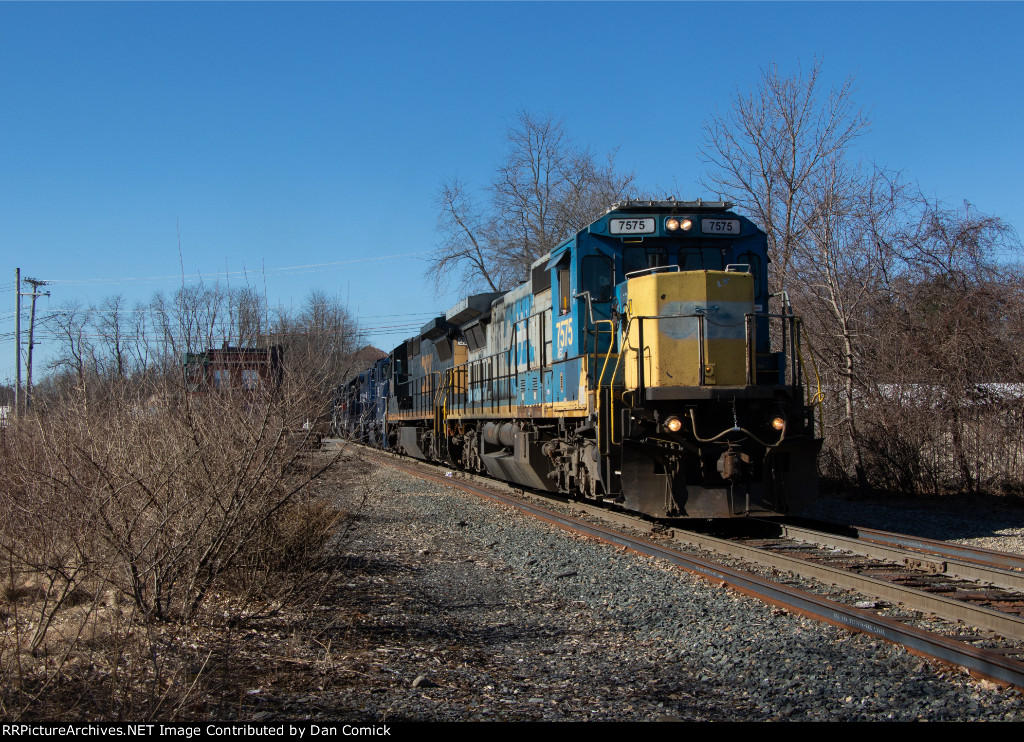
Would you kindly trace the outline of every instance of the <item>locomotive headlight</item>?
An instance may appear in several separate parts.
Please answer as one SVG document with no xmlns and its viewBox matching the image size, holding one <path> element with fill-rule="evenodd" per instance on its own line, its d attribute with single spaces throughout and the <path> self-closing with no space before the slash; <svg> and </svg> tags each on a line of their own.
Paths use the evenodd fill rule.
<svg viewBox="0 0 1024 742">
<path fill-rule="evenodd" d="M 777 416 L 772 419 L 771 424 L 773 428 L 777 431 L 783 431 L 785 427 L 785 420 L 782 416 Z"/>
<path fill-rule="evenodd" d="M 665 226 L 668 231 L 689 231 L 693 224 L 691 219 L 680 219 L 672 217 L 665 221 Z"/>
<path fill-rule="evenodd" d="M 665 428 L 674 433 L 678 432 L 682 427 L 682 422 L 679 418 L 675 417 L 669 417 L 663 423 Z"/>
</svg>

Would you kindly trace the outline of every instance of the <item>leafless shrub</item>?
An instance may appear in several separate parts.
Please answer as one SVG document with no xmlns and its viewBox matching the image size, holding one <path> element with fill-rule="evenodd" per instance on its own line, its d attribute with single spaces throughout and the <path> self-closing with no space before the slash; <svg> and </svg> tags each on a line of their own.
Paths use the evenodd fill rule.
<svg viewBox="0 0 1024 742">
<path fill-rule="evenodd" d="M 343 516 L 308 488 L 334 461 L 329 457 L 310 455 L 305 420 L 318 418 L 324 401 L 320 386 L 302 370 L 292 369 L 281 387 L 186 396 L 180 379 L 163 377 L 159 382 L 107 384 L 104 395 L 73 390 L 7 432 L 0 467 L 0 505 L 9 516 L 0 528 L 0 550 L 7 568 L 5 630 L 0 648 L 0 673 L 5 674 L 4 714 L 19 717 L 43 699 L 67 692 L 76 682 L 94 694 L 98 683 L 111 695 L 84 704 L 116 713 L 163 713 L 182 700 L 180 681 L 165 677 L 157 647 L 149 645 L 147 626 L 196 622 L 211 599 L 234 620 L 274 610 L 298 595 L 307 595 L 309 580 L 326 565 L 324 554 Z M 95 676 L 93 666 L 112 668 L 109 676 Z"/>
<path fill-rule="evenodd" d="M 302 310 L 270 312 L 256 291 L 199 284 L 130 308 L 117 296 L 93 306 L 65 305 L 48 320 L 64 346 L 31 411 L 0 438 L 0 547 L 4 598 L 0 603 L 0 715 L 12 718 L 170 718 L 186 709 L 205 684 L 205 660 L 197 665 L 178 639 L 194 627 L 213 623 L 230 626 L 311 600 L 329 580 L 331 546 L 346 516 L 319 497 L 312 484 L 336 460 L 314 453 L 333 388 L 349 374 L 358 329 L 338 299 L 313 291 Z M 283 366 L 253 382 L 217 389 L 186 381 L 188 355 L 225 345 L 272 347 Z"/>
</svg>

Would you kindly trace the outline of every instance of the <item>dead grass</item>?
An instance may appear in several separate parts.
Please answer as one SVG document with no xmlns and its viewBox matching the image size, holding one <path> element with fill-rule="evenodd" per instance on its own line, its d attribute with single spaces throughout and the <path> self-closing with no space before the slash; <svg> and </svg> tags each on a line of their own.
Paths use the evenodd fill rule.
<svg viewBox="0 0 1024 742">
<path fill-rule="evenodd" d="M 173 719 L 189 715 L 218 684 L 209 664 L 217 657 L 208 635 L 233 631 L 281 612 L 310 606 L 333 581 L 332 547 L 348 515 L 319 498 L 315 483 L 338 462 L 334 455 L 310 452 L 296 422 L 312 402 L 306 395 L 276 392 L 259 399 L 215 395 L 147 408 L 138 401 L 153 396 L 125 388 L 101 399 L 68 398 L 7 431 L 0 454 L 0 506 L 8 516 L 0 526 L 0 564 L 5 574 L 0 611 L 0 716 L 6 719 Z M 165 389 L 160 398 L 174 399 Z"/>
</svg>

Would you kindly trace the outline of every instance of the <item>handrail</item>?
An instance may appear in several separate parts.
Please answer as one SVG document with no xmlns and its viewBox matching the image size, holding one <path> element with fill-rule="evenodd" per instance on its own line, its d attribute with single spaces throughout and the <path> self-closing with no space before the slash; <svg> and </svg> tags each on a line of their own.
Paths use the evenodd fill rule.
<svg viewBox="0 0 1024 742">
<path fill-rule="evenodd" d="M 625 342 L 621 350 L 620 359 L 629 351 L 637 353 L 637 388 L 623 391 L 630 392 L 644 389 L 643 376 L 644 348 L 629 344 L 628 340 L 633 322 L 642 323 L 646 320 L 687 319 L 698 318 L 697 337 L 698 341 L 699 382 L 702 386 L 705 382 L 704 368 L 705 364 L 706 323 L 712 322 L 702 312 L 687 314 L 641 315 L 628 315 L 626 324 L 621 334 Z M 752 312 L 744 314 L 744 339 L 747 350 L 747 367 L 746 380 L 748 384 L 756 384 L 756 365 L 753 361 L 752 354 L 756 354 L 756 330 L 751 333 L 751 323 L 759 318 L 781 320 L 784 326 L 793 325 L 803 331 L 803 327 L 798 317 L 790 313 Z M 788 344 L 793 347 L 787 348 L 786 354 L 793 366 L 791 376 L 790 386 L 797 387 L 801 386 L 801 373 L 797 371 L 797 364 L 806 378 L 799 342 L 794 343 L 795 329 L 791 329 L 787 336 Z M 815 363 L 815 371 L 820 391 L 820 379 Z M 618 362 L 613 372 L 617 372 Z M 638 343 L 643 337 L 637 337 Z"/>
<path fill-rule="evenodd" d="M 628 280 L 632 277 L 635 277 L 647 274 L 652 274 L 660 272 L 681 272 L 681 267 L 677 264 L 674 265 L 649 267 L 644 269 L 629 272 L 624 274 L 624 278 Z"/>
<path fill-rule="evenodd" d="M 619 368 L 630 361 L 623 357 L 629 352 L 637 353 L 635 389 L 623 389 L 622 393 L 633 395 L 633 404 L 641 404 L 646 388 L 646 353 L 649 348 L 643 338 L 644 322 L 679 319 L 697 319 L 697 341 L 698 384 L 704 385 L 709 325 L 715 322 L 702 311 L 648 315 L 625 315 L 606 320 L 594 317 L 594 300 L 590 290 L 574 294 L 573 299 L 585 301 L 581 318 L 583 325 L 577 347 L 579 353 L 561 358 L 559 363 L 588 358 L 586 375 L 596 372 L 595 407 L 599 427 L 607 416 L 608 436 L 598 431 L 598 444 L 616 445 L 622 441 L 615 416 L 616 384 Z M 414 399 L 414 409 L 424 414 L 434 413 L 434 428 L 439 434 L 451 413 L 481 412 L 516 404 L 517 395 L 514 391 L 522 359 L 518 345 L 520 323 L 526 323 L 527 337 L 529 321 L 546 313 L 546 309 L 512 322 L 507 346 L 496 354 L 406 380 L 395 387 L 408 389 Z M 757 384 L 757 352 L 759 320 L 781 321 L 784 351 L 789 357 L 789 367 L 784 373 L 782 383 L 795 388 L 806 382 L 808 405 L 816 408 L 820 428 L 824 396 L 819 369 L 805 329 L 783 296 L 783 306 L 779 312 L 748 312 L 743 315 L 746 356 L 746 385 Z M 543 373 L 555 360 L 544 358 L 547 345 L 542 336 L 540 369 Z M 606 331 L 609 337 L 608 348 L 601 352 L 601 338 Z M 804 342 L 811 352 L 809 369 L 803 355 Z M 637 337 L 630 337 L 634 321 L 641 327 Z M 610 399 L 605 403 L 601 397 L 606 388 Z M 594 349 L 589 348 L 591 334 L 594 338 Z M 533 370 L 528 355 L 526 368 Z M 419 409 L 425 403 L 434 409 Z M 593 366 L 588 366 L 591 354 L 594 358 Z M 506 368 L 500 371 L 503 360 Z"/>
<path fill-rule="evenodd" d="M 825 397 L 817 365 L 816 358 L 802 322 L 800 322 L 800 330 L 807 345 L 811 360 L 812 367 L 814 372 L 817 390 L 812 396 L 810 392 L 810 380 L 807 374 L 806 367 L 801 354 L 800 361 L 801 367 L 807 380 L 807 405 L 813 407 L 818 407 L 818 416 L 819 432 L 823 430 L 823 404 Z M 797 348 L 798 355 L 800 353 L 800 346 L 798 343 Z"/>
<path fill-rule="evenodd" d="M 593 301 L 591 292 L 587 290 L 573 295 L 574 299 L 585 298 L 587 306 L 587 314 L 586 318 L 594 328 L 593 332 L 595 345 L 593 354 L 595 358 L 595 369 L 600 355 L 600 330 L 597 325 L 609 324 L 609 344 L 608 349 L 604 354 L 604 361 L 597 379 L 595 394 L 595 413 L 597 417 L 597 425 L 600 429 L 601 412 L 601 390 L 609 359 L 612 354 L 611 348 L 615 345 L 616 323 L 612 319 L 596 320 L 593 315 Z M 614 395 L 611 390 L 614 374 L 609 381 L 609 401 L 610 441 L 614 434 Z M 586 346 L 586 340 L 584 340 L 583 351 L 579 357 L 585 357 L 589 355 Z M 600 446 L 601 435 L 598 429 L 598 445 Z"/>
</svg>

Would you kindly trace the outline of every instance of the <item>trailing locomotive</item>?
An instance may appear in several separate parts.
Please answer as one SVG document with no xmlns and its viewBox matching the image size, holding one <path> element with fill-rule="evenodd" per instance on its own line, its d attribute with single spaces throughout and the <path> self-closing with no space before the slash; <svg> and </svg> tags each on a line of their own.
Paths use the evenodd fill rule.
<svg viewBox="0 0 1024 742">
<path fill-rule="evenodd" d="M 821 442 L 815 432 L 814 405 L 802 358 L 800 325 L 784 295 L 768 296 L 766 234 L 723 202 L 630 201 L 619 203 L 532 265 L 530 280 L 506 293 L 479 294 L 466 298 L 342 388 L 335 421 L 339 432 L 420 459 L 439 462 L 533 488 L 584 498 L 617 501 L 625 508 L 655 516 L 712 518 L 790 512 L 807 504 L 817 491 L 816 459 Z"/>
</svg>

